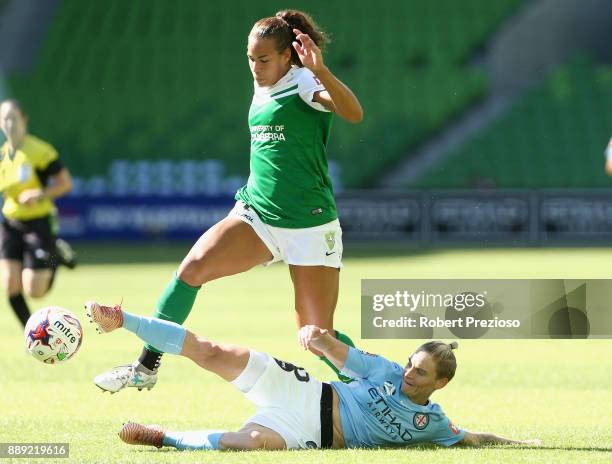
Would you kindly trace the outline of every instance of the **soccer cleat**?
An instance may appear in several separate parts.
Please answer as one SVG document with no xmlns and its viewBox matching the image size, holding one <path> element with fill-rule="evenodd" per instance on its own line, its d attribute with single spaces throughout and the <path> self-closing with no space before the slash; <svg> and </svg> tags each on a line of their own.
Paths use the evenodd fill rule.
<svg viewBox="0 0 612 464">
<path fill-rule="evenodd" d="M 94 378 L 94 384 L 103 390 L 111 393 L 115 393 L 127 387 L 134 387 L 141 391 L 146 388 L 148 390 L 152 389 L 155 385 L 157 381 L 157 373 L 155 372 L 148 374 L 137 369 L 139 362 L 132 364 L 119 366 L 99 375 Z"/>
<path fill-rule="evenodd" d="M 85 304 L 86 313 L 91 323 L 95 323 L 98 333 L 106 333 L 121 327 L 123 323 L 123 316 L 120 303 L 112 307 L 101 305 L 94 301 L 90 301 Z"/>
<path fill-rule="evenodd" d="M 160 449 L 163 445 L 163 440 L 165 432 L 159 425 L 144 425 L 132 422 L 126 422 L 123 426 L 118 435 L 122 441 L 128 444 L 135 445 L 141 445 L 154 446 Z"/>
<path fill-rule="evenodd" d="M 58 237 L 55 242 L 55 246 L 57 254 L 60 260 L 60 264 L 62 264 L 70 269 L 74 269 L 77 265 L 77 257 L 76 253 L 70 245 L 64 240 Z"/>
</svg>

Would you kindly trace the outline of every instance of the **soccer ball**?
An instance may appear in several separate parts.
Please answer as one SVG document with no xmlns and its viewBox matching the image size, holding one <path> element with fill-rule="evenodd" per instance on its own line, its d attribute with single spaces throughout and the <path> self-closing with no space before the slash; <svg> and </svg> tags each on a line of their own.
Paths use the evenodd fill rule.
<svg viewBox="0 0 612 464">
<path fill-rule="evenodd" d="M 80 322 L 72 312 L 59 307 L 45 307 L 32 314 L 27 323 L 24 332 L 26 349 L 33 357 L 47 364 L 55 364 L 67 361 L 76 353 L 81 345 L 83 334 Z"/>
</svg>

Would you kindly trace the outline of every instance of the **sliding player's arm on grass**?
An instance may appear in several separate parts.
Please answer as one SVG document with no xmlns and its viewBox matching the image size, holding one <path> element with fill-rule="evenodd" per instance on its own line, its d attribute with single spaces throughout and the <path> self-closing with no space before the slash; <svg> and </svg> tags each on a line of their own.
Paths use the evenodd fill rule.
<svg viewBox="0 0 612 464">
<path fill-rule="evenodd" d="M 322 329 L 314 325 L 307 325 L 302 327 L 298 333 L 299 344 L 305 349 L 313 348 L 321 352 L 330 361 L 344 374 L 354 379 L 367 378 L 372 374 L 380 371 L 384 364 L 388 364 L 391 368 L 394 364 L 380 356 L 370 354 L 349 346 L 333 337 L 326 329 Z"/>
<path fill-rule="evenodd" d="M 539 439 L 519 440 L 513 440 L 498 436 L 491 433 L 475 432 L 471 432 L 465 431 L 465 434 L 462 440 L 457 443 L 459 445 L 477 447 L 491 445 L 509 445 L 513 444 L 535 446 L 541 445 L 541 441 Z"/>
</svg>

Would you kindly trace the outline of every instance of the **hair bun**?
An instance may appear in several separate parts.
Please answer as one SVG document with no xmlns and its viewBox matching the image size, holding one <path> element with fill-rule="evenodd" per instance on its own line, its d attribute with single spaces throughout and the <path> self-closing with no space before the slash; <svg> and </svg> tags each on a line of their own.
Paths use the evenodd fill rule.
<svg viewBox="0 0 612 464">
<path fill-rule="evenodd" d="M 303 33 L 309 35 L 315 44 L 322 50 L 330 41 L 328 36 L 319 26 L 309 14 L 299 10 L 287 9 L 276 12 L 275 16 L 287 24 L 293 37 L 293 29 L 298 29 Z"/>
<path fill-rule="evenodd" d="M 458 342 L 456 341 L 452 341 L 454 342 L 449 343 L 449 348 L 452 350 L 454 350 L 458 348 Z"/>
</svg>

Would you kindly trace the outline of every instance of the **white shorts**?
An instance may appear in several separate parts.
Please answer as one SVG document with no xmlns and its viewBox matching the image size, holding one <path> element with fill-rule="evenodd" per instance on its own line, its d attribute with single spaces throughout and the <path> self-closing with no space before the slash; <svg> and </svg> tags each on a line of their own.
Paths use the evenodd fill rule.
<svg viewBox="0 0 612 464">
<path fill-rule="evenodd" d="M 231 211 L 228 216 L 238 218 L 252 226 L 256 233 L 273 255 L 273 259 L 265 264 L 268 265 L 281 260 L 293 265 L 312 266 L 320 265 L 337 268 L 341 268 L 343 248 L 341 227 L 338 219 L 319 226 L 295 229 L 274 227 L 263 223 L 257 213 L 243 202 L 239 200 Z"/>
<path fill-rule="evenodd" d="M 264 372 L 250 390 L 245 395 L 256 407 L 256 414 L 248 419 L 245 423 L 255 423 L 274 430 L 282 436 L 288 449 L 305 449 L 321 447 L 321 405 L 322 383 L 309 375 L 306 371 L 291 364 L 277 360 L 269 355 L 264 354 L 267 358 L 267 366 Z"/>
</svg>

